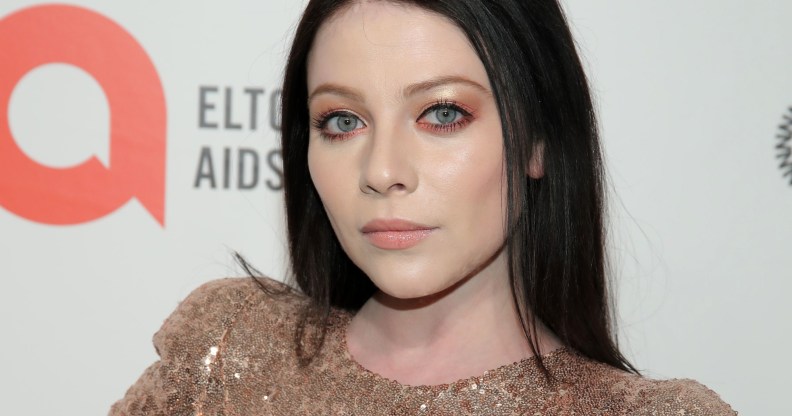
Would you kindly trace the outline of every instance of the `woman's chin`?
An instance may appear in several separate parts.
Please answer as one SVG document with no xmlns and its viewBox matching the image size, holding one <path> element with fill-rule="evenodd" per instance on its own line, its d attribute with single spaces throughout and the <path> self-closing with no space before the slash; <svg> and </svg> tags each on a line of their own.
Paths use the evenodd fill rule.
<svg viewBox="0 0 792 416">
<path fill-rule="evenodd" d="M 424 279 L 407 279 L 403 278 L 389 280 L 384 282 L 372 279 L 380 291 L 379 297 L 381 301 L 388 301 L 407 304 L 409 303 L 419 305 L 430 303 L 438 299 L 448 292 L 455 282 L 428 282 Z"/>
</svg>

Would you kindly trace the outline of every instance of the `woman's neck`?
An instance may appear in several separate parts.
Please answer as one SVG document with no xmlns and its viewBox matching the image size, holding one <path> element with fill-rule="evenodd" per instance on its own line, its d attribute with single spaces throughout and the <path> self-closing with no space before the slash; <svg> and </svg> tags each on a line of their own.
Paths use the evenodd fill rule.
<svg viewBox="0 0 792 416">
<path fill-rule="evenodd" d="M 447 383 L 483 374 L 487 370 L 515 362 L 534 355 L 524 335 L 512 297 L 505 261 L 506 256 L 502 253 L 484 269 L 440 293 L 416 299 L 398 299 L 381 292 L 369 299 L 351 321 L 346 334 L 349 351 L 356 361 L 369 370 L 406 385 L 431 385 Z M 562 345 L 547 329 L 539 325 L 539 338 L 543 354 Z"/>
</svg>

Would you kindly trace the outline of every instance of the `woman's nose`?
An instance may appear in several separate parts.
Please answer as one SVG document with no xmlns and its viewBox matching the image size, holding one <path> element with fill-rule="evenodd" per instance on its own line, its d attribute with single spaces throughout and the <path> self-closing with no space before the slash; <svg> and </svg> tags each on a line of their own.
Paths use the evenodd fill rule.
<svg viewBox="0 0 792 416">
<path fill-rule="evenodd" d="M 383 196 L 402 193 L 411 193 L 416 189 L 418 182 L 418 177 L 415 167 L 415 152 L 411 151 L 415 139 L 402 129 L 394 128 L 384 132 L 376 129 L 368 138 L 367 149 L 362 161 L 360 180 L 360 188 L 363 193 Z"/>
</svg>

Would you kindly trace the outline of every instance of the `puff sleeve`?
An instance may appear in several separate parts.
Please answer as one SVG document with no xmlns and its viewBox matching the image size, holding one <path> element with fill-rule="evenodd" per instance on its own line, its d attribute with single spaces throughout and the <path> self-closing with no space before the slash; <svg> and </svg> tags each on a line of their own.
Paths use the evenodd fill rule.
<svg viewBox="0 0 792 416">
<path fill-rule="evenodd" d="M 738 414 L 713 391 L 697 381 L 689 379 L 674 379 L 660 382 L 662 387 L 657 389 L 645 405 L 635 414 L 636 416 L 665 415 L 710 416 L 730 416 Z"/>
<path fill-rule="evenodd" d="M 123 398 L 112 405 L 108 416 L 148 416 L 152 415 L 185 416 L 212 412 L 211 406 L 222 401 L 223 387 L 220 373 L 215 364 L 223 357 L 225 336 L 233 326 L 237 316 L 244 308 L 254 293 L 247 278 L 224 278 L 205 283 L 190 293 L 177 307 L 153 336 L 153 344 L 160 359 L 148 367 L 134 384 L 128 389 Z"/>
</svg>

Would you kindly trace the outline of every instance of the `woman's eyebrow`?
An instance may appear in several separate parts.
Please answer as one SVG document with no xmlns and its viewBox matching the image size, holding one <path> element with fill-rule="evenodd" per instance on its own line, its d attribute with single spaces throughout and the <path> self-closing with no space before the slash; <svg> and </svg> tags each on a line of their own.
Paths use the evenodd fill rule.
<svg viewBox="0 0 792 416">
<path fill-rule="evenodd" d="M 426 91 L 451 84 L 464 84 L 475 88 L 491 96 L 491 91 L 480 84 L 467 78 L 459 76 L 441 76 L 412 84 L 404 88 L 403 93 L 403 97 L 409 97 L 420 92 Z M 361 102 L 365 101 L 361 92 L 355 89 L 332 83 L 326 83 L 319 86 L 311 92 L 308 98 L 308 104 L 318 95 L 323 94 L 330 94 L 337 95 Z"/>
<path fill-rule="evenodd" d="M 480 84 L 467 78 L 459 76 L 452 75 L 450 76 L 441 76 L 407 86 L 404 90 L 403 96 L 408 97 L 417 93 L 448 85 L 449 84 L 464 84 L 475 88 L 487 94 L 491 94 L 491 91 Z"/>
<path fill-rule="evenodd" d="M 318 95 L 323 94 L 330 94 L 337 95 L 361 102 L 364 102 L 362 94 L 357 90 L 336 84 L 326 83 L 317 87 L 308 97 L 308 104 Z"/>
</svg>

